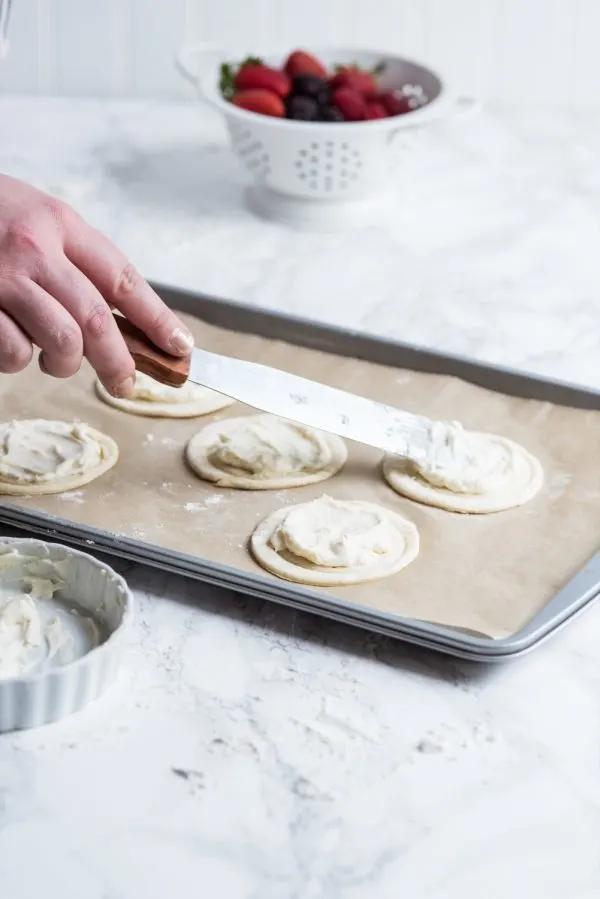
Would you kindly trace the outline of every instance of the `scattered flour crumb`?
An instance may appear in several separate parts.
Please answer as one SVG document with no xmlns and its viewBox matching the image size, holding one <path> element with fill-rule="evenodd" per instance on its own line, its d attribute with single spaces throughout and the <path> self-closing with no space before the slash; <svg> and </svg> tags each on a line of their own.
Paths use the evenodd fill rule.
<svg viewBox="0 0 600 899">
<path fill-rule="evenodd" d="M 187 511 L 194 512 L 205 511 L 208 507 L 219 504 L 224 498 L 224 494 L 213 494 L 200 501 L 196 502 L 187 502 L 184 507 Z"/>
<path fill-rule="evenodd" d="M 175 439 L 171 437 L 165 437 L 161 439 L 161 445 L 166 446 L 174 447 L 178 446 L 178 441 Z"/>
<path fill-rule="evenodd" d="M 444 724 L 438 729 L 430 731 L 416 743 L 414 748 L 417 753 L 426 755 L 447 753 L 451 755 L 458 750 L 473 750 L 488 744 L 497 743 L 497 738 L 486 722 L 479 721 L 474 723 L 469 730 L 460 730 Z"/>
<path fill-rule="evenodd" d="M 292 790 L 300 799 L 317 800 L 331 799 L 331 796 L 321 790 L 307 778 L 303 776 L 298 776 L 292 784 Z"/>
<path fill-rule="evenodd" d="M 370 720 L 370 716 L 366 716 L 363 711 L 346 705 L 330 697 L 323 701 L 322 707 L 317 716 L 317 720 L 328 729 L 334 728 L 352 738 L 364 740 L 373 743 L 379 742 L 380 736 L 379 729 L 376 721 Z"/>
<path fill-rule="evenodd" d="M 550 481 L 548 485 L 548 492 L 552 500 L 559 499 L 570 485 L 572 480 L 572 474 L 564 471 L 556 474 Z"/>
<path fill-rule="evenodd" d="M 154 441 L 154 435 L 152 434 L 148 434 L 146 435 L 145 444 L 146 444 L 150 443 Z"/>
<path fill-rule="evenodd" d="M 76 503 L 84 503 L 84 495 L 83 491 L 77 491 L 75 492 L 68 492 L 59 494 L 58 497 L 59 499 Z"/>
<path fill-rule="evenodd" d="M 425 737 L 418 742 L 415 747 L 417 752 L 425 754 L 434 754 L 443 752 L 445 747 L 442 742 L 432 737 Z"/>
</svg>

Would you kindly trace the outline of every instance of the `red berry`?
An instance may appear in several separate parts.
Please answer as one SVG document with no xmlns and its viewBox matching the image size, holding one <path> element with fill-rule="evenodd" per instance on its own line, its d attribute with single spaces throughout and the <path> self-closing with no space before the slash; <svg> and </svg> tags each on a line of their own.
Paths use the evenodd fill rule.
<svg viewBox="0 0 600 899">
<path fill-rule="evenodd" d="M 388 116 L 386 109 L 382 103 L 378 101 L 371 101 L 367 103 L 367 119 L 372 120 L 387 118 Z"/>
<path fill-rule="evenodd" d="M 339 109 L 343 116 L 345 121 L 352 122 L 365 120 L 367 116 L 367 105 L 363 96 L 350 88 L 342 87 L 334 91 L 332 98 L 333 104 Z"/>
<path fill-rule="evenodd" d="M 235 77 L 234 82 L 236 90 L 241 91 L 260 89 L 268 90 L 282 98 L 287 97 L 291 89 L 290 79 L 286 73 L 264 65 L 251 63 L 243 64 Z"/>
<path fill-rule="evenodd" d="M 243 109 L 260 114 L 275 117 L 284 117 L 285 113 L 285 107 L 281 98 L 270 91 L 263 89 L 252 89 L 244 91 L 235 94 L 231 101 L 235 105 Z"/>
<path fill-rule="evenodd" d="M 333 90 L 340 88 L 349 88 L 364 96 L 369 98 L 374 96 L 378 90 L 378 84 L 375 76 L 370 72 L 353 67 L 345 67 L 340 69 L 331 82 L 331 86 Z"/>
<path fill-rule="evenodd" d="M 413 111 L 414 107 L 411 103 L 411 98 L 400 93 L 396 93 L 391 91 L 378 94 L 377 101 L 383 105 L 387 112 L 388 116 L 396 116 L 405 114 L 409 112 Z"/>
<path fill-rule="evenodd" d="M 313 55 L 303 50 L 296 50 L 289 55 L 283 67 L 286 74 L 292 79 L 298 75 L 314 75 L 323 78 L 327 78 L 327 70 L 323 64 Z"/>
</svg>

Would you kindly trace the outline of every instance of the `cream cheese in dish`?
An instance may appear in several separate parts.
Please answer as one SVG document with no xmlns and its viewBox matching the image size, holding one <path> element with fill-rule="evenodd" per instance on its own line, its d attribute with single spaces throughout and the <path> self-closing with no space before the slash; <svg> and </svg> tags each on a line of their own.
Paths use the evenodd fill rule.
<svg viewBox="0 0 600 899">
<path fill-rule="evenodd" d="M 398 572 L 416 558 L 420 549 L 417 527 L 399 514 L 377 504 L 361 501 L 336 500 L 326 495 L 310 502 L 278 510 L 259 525 L 252 536 L 250 546 L 253 556 L 260 565 L 279 577 L 300 583 L 324 586 L 348 585 L 385 577 Z"/>
<path fill-rule="evenodd" d="M 38 494 L 62 492 L 88 483 L 107 471 L 115 464 L 118 458 L 118 447 L 111 438 L 80 422 L 69 422 L 38 419 L 27 419 L 0 423 L 0 494 Z"/>
<path fill-rule="evenodd" d="M 431 447 L 426 459 L 419 463 L 398 457 L 386 456 L 383 465 L 383 474 L 389 485 L 397 492 L 411 499 L 450 511 L 469 513 L 488 513 L 500 511 L 524 504 L 539 491 L 543 483 L 543 471 L 540 462 L 520 445 L 506 438 L 491 434 L 467 431 L 458 423 L 435 422 L 431 427 Z"/>
<path fill-rule="evenodd" d="M 65 585 L 59 563 L 45 562 L 13 552 L 0 555 L 0 679 L 34 676 L 76 660 L 101 643 L 101 633 L 94 619 L 54 597 Z M 27 573 L 30 566 L 34 574 Z"/>
<path fill-rule="evenodd" d="M 136 372 L 134 391 L 130 398 L 116 398 L 109 394 L 100 382 L 96 381 L 95 388 L 98 395 L 104 402 L 128 413 L 151 417 L 176 418 L 189 418 L 208 414 L 233 404 L 233 400 L 207 388 L 188 382 L 178 388 L 162 384 L 144 373 Z"/>
<path fill-rule="evenodd" d="M 347 456 L 345 444 L 339 437 L 267 414 L 257 414 L 210 423 L 191 439 L 186 450 L 186 457 L 192 469 L 202 478 L 224 486 L 242 489 L 280 489 L 314 483 L 330 477 L 342 468 Z"/>
</svg>

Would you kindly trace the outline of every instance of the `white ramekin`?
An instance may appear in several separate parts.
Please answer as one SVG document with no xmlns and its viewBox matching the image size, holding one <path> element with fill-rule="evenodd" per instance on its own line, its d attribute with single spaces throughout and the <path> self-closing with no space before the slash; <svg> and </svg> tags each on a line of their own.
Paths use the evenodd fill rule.
<svg viewBox="0 0 600 899">
<path fill-rule="evenodd" d="M 89 613 L 104 631 L 105 639 L 101 644 L 77 660 L 38 675 L 0 679 L 0 732 L 31 728 L 56 721 L 83 708 L 94 699 L 98 698 L 115 679 L 120 665 L 126 638 L 133 617 L 133 599 L 124 579 L 108 566 L 92 557 L 75 549 L 41 540 L 0 537 L 0 554 L 15 547 L 24 555 L 37 559 L 63 563 L 61 572 L 67 585 L 55 595 L 60 599 L 73 602 L 74 606 Z"/>
</svg>

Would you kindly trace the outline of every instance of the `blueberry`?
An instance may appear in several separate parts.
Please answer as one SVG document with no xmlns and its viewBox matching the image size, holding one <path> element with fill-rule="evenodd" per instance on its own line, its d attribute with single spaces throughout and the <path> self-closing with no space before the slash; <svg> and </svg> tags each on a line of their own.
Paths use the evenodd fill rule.
<svg viewBox="0 0 600 899">
<path fill-rule="evenodd" d="M 287 100 L 286 109 L 287 118 L 302 121 L 317 121 L 319 118 L 319 106 L 317 102 L 314 98 L 306 96 L 293 96 Z"/>
<path fill-rule="evenodd" d="M 321 106 L 329 101 L 329 87 L 326 81 L 318 76 L 310 75 L 298 75 L 293 79 L 292 86 L 292 95 L 313 97 Z"/>
<path fill-rule="evenodd" d="M 320 119 L 325 122 L 343 122 L 344 118 L 342 114 L 338 108 L 334 106 L 326 106 L 320 110 Z"/>
</svg>

